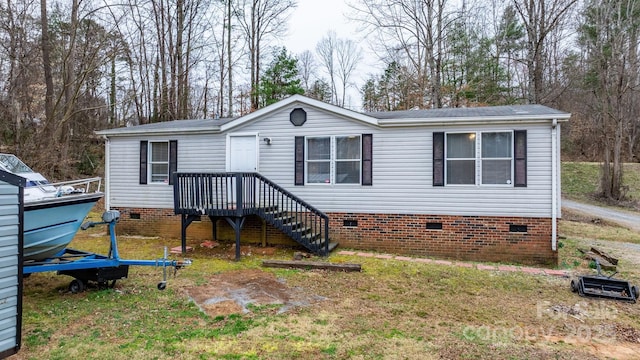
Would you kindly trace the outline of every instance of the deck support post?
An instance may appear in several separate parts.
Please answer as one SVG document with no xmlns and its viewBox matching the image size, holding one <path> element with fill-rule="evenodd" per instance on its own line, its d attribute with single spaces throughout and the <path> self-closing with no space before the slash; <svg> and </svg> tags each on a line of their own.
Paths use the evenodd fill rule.
<svg viewBox="0 0 640 360">
<path fill-rule="evenodd" d="M 262 246 L 265 247 L 267 246 L 267 238 L 266 240 L 267 235 L 267 231 L 266 224 L 267 226 L 266 220 L 265 220 L 261 217 L 260 216 L 261 222 L 261 236 Z"/>
<path fill-rule="evenodd" d="M 200 219 L 200 215 L 193 215 L 181 214 L 181 248 L 183 256 L 187 252 L 186 247 L 186 230 L 189 225 L 194 221 Z"/>
<path fill-rule="evenodd" d="M 212 237 L 214 241 L 217 241 L 217 223 L 218 217 L 216 216 L 211 216 L 210 214 L 209 218 L 212 224 Z"/>
<path fill-rule="evenodd" d="M 240 238 L 241 230 L 243 226 L 245 221 L 245 217 L 225 217 L 225 219 L 234 230 L 235 232 L 235 260 L 239 262 L 241 255 L 240 242 Z"/>
</svg>

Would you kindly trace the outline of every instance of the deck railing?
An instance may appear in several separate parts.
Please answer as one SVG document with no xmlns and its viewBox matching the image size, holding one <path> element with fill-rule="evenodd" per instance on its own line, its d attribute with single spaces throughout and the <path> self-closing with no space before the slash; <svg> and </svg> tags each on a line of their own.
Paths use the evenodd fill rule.
<svg viewBox="0 0 640 360">
<path fill-rule="evenodd" d="M 292 238 L 310 250 L 326 255 L 329 251 L 329 219 L 327 215 L 272 181 L 257 173 L 174 173 L 173 183 L 174 189 L 174 210 L 176 214 L 243 217 L 249 215 L 257 215 L 289 235 Z"/>
</svg>

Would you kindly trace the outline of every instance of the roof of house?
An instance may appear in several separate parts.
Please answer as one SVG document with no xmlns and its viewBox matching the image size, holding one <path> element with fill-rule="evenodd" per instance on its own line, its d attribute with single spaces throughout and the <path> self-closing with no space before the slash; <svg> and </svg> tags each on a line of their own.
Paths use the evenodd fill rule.
<svg viewBox="0 0 640 360">
<path fill-rule="evenodd" d="M 367 124 L 372 126 L 385 127 L 431 125 L 454 125 L 514 122 L 567 121 L 571 114 L 541 105 L 519 105 L 467 108 L 451 108 L 360 113 L 300 95 L 294 95 L 276 103 L 243 116 L 232 118 L 184 120 L 178 120 L 96 131 L 96 134 L 106 136 L 149 134 L 206 132 L 211 133 L 220 133 L 257 119 L 265 115 L 281 109 L 294 103 L 330 112 L 337 116 Z"/>
<path fill-rule="evenodd" d="M 367 112 L 366 115 L 379 119 L 400 119 L 419 118 L 423 119 L 444 118 L 461 118 L 465 117 L 469 118 L 492 117 L 515 117 L 531 115 L 538 116 L 562 115 L 567 113 L 541 105 L 511 105 L 509 106 L 497 106 L 464 108 L 450 108 L 428 109 L 381 112 Z"/>
</svg>

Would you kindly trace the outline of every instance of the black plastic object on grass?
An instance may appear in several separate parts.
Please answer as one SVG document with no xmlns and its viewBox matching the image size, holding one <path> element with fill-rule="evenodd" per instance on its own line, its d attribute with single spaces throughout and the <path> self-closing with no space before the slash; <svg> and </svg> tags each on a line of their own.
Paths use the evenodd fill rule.
<svg viewBox="0 0 640 360">
<path fill-rule="evenodd" d="M 595 276 L 580 276 L 576 279 L 571 280 L 571 290 L 578 293 L 582 296 L 593 297 L 607 298 L 635 303 L 639 295 L 639 290 L 635 285 L 631 285 L 628 281 L 612 278 L 616 272 L 608 276 L 602 275 L 599 261 L 595 260 L 598 274 Z"/>
</svg>

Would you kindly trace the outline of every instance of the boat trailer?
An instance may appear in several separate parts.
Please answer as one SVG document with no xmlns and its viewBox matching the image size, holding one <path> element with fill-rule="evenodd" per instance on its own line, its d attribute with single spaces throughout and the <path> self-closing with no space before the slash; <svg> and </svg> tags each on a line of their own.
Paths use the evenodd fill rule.
<svg viewBox="0 0 640 360">
<path fill-rule="evenodd" d="M 103 213 L 101 222 L 85 222 L 81 227 L 82 231 L 97 225 L 108 224 L 110 237 L 110 247 L 108 255 L 104 255 L 68 248 L 64 249 L 54 257 L 38 261 L 26 261 L 23 266 L 23 274 L 27 276 L 33 273 L 56 271 L 58 275 L 68 275 L 75 279 L 69 284 L 69 290 L 73 293 L 78 293 L 85 290 L 89 281 L 96 282 L 99 287 L 113 287 L 116 281 L 128 277 L 129 266 L 151 266 L 163 268 L 163 279 L 157 285 L 158 290 L 165 290 L 167 283 L 167 269 L 172 267 L 175 271 L 191 264 L 191 260 L 172 260 L 167 258 L 168 254 L 166 246 L 162 258 L 151 260 L 131 260 L 121 259 L 118 250 L 115 227 L 120 217 L 119 210 L 110 210 Z"/>
<path fill-rule="evenodd" d="M 608 276 L 602 275 L 599 261 L 596 258 L 597 276 L 580 276 L 576 279 L 571 280 L 571 291 L 579 293 L 580 296 L 607 298 L 635 303 L 639 295 L 639 290 L 635 285 L 631 285 L 628 281 L 611 278 L 618 272 L 615 272 Z"/>
</svg>

